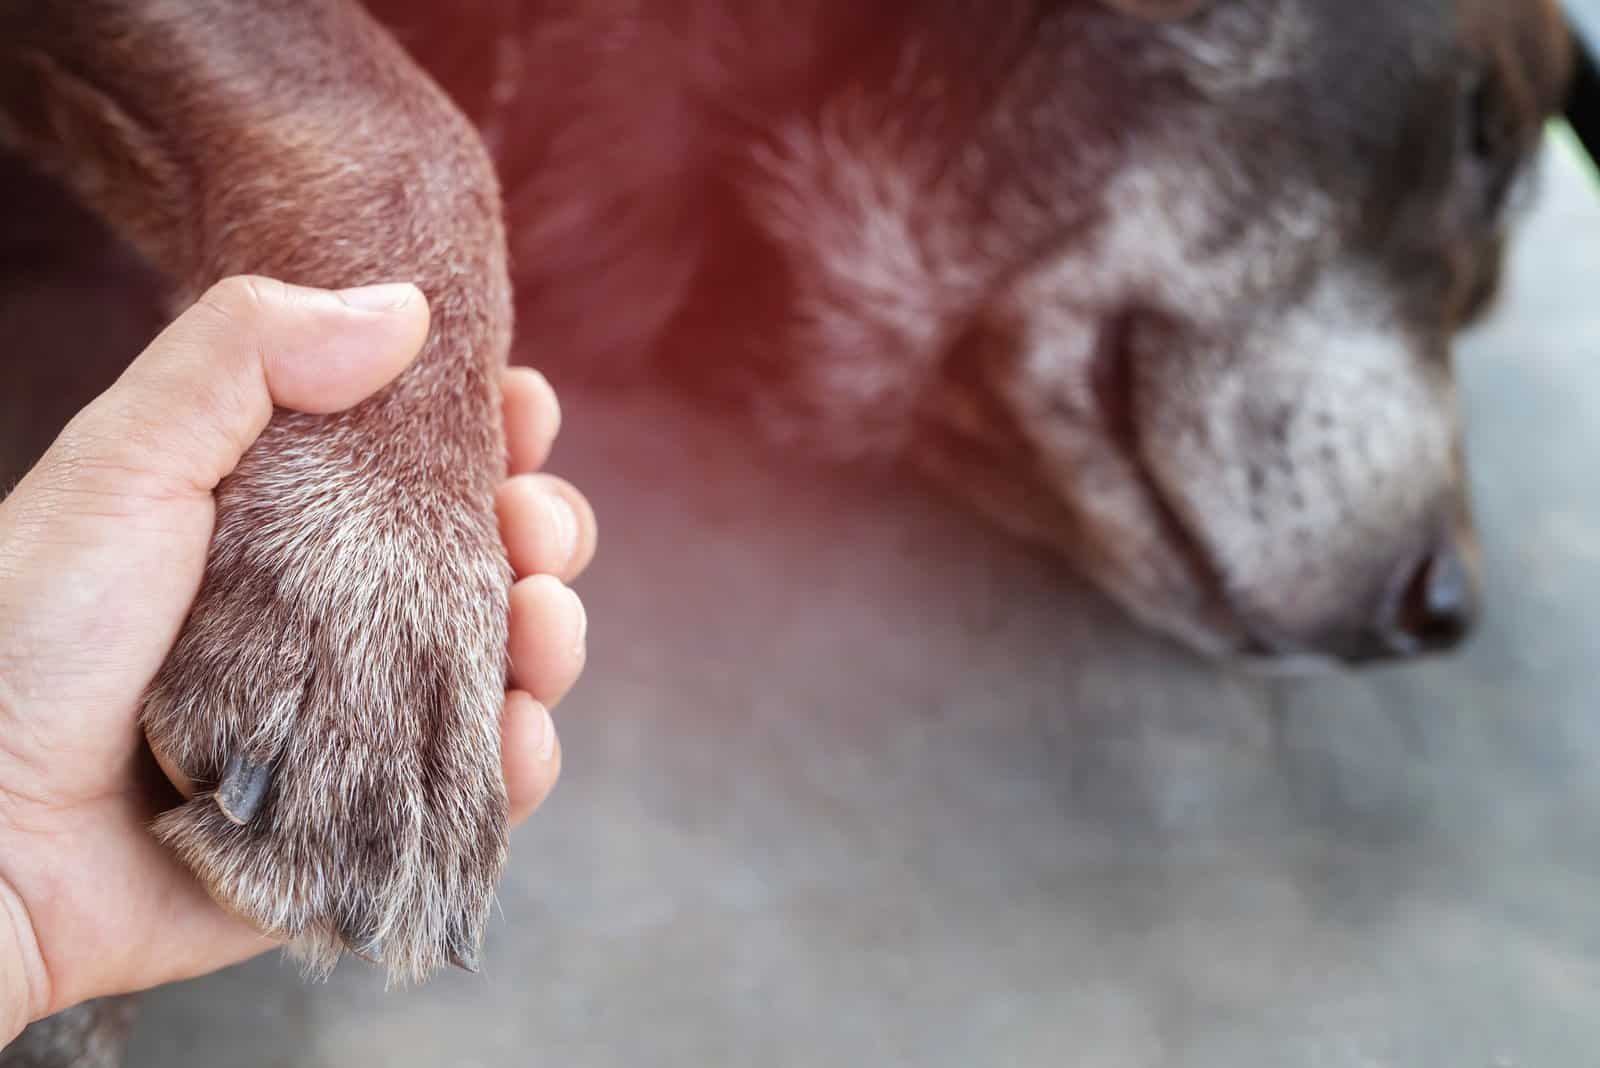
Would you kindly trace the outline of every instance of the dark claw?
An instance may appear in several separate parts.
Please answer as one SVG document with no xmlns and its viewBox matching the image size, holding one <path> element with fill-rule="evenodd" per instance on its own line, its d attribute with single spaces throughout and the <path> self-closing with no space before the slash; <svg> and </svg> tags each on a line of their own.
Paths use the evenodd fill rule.
<svg viewBox="0 0 1600 1068">
<path fill-rule="evenodd" d="M 449 937 L 449 959 L 454 966 L 470 973 L 477 974 L 481 966 L 479 951 L 474 939 L 458 924 L 453 924 Z"/>
<path fill-rule="evenodd" d="M 367 963 L 377 965 L 383 963 L 383 942 L 381 937 L 376 937 L 363 944 L 353 944 L 347 943 L 347 948 L 356 956 Z"/>
<path fill-rule="evenodd" d="M 241 754 L 236 754 L 229 759 L 215 794 L 216 801 L 221 811 L 231 822 L 241 825 L 250 822 L 260 809 L 272 780 L 271 764 L 253 762 Z"/>
<path fill-rule="evenodd" d="M 370 964 L 382 964 L 384 947 L 382 935 L 375 931 L 375 924 L 368 922 L 372 917 L 365 917 L 363 921 L 350 917 L 340 927 L 340 937 L 346 948 L 354 955 Z"/>
</svg>

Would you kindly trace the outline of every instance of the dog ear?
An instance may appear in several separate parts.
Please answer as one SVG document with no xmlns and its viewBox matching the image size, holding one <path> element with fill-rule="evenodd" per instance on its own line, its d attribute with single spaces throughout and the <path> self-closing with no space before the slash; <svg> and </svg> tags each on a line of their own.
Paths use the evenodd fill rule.
<svg viewBox="0 0 1600 1068">
<path fill-rule="evenodd" d="M 1150 21 L 1171 21 L 1191 16 L 1210 4 L 1210 0 L 1100 0 L 1104 5 L 1116 11 L 1138 18 Z"/>
</svg>

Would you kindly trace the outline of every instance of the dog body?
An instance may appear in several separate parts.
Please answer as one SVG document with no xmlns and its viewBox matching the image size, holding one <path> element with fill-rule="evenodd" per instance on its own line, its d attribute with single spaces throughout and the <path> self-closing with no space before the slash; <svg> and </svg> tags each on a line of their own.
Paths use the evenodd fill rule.
<svg viewBox="0 0 1600 1068">
<path fill-rule="evenodd" d="M 1559 14 L 1546 2 L 1330 3 L 1278 0 L 1175 5 L 1183 19 L 1138 17 L 1150 4 L 921 2 L 909 3 L 490 5 L 446 27 L 426 8 L 400 0 L 374 9 L 484 130 L 505 186 L 524 354 L 574 381 L 637 377 L 645 364 L 707 387 L 758 433 L 836 460 L 910 461 L 1024 536 L 1061 550 L 1139 617 L 1211 653 L 1382 657 L 1454 642 L 1470 614 L 1472 541 L 1461 482 L 1448 347 L 1492 294 L 1510 194 L 1565 83 L 1567 42 Z"/>
<path fill-rule="evenodd" d="M 496 720 L 504 674 L 505 571 L 489 502 L 502 460 L 493 374 L 508 351 L 515 279 L 521 356 L 571 383 L 658 381 L 684 385 L 781 446 L 836 460 L 915 466 L 1020 534 L 1065 554 L 1132 612 L 1209 653 L 1370 657 L 1451 644 L 1471 616 L 1471 555 L 1448 347 L 1493 292 L 1508 199 L 1566 79 L 1566 31 L 1547 0 L 1228 0 L 1166 4 L 1120 0 L 499 1 L 453 7 L 380 0 L 370 14 L 343 0 L 274 3 L 90 1 L 0 8 L 0 139 L 67 184 L 191 298 L 223 276 L 252 272 L 327 287 L 411 278 L 431 297 L 435 327 L 417 367 L 377 399 L 331 420 L 282 414 L 218 492 L 218 530 L 201 600 L 144 706 L 151 741 L 197 782 L 217 785 L 235 768 L 273 768 L 263 811 L 237 826 L 203 795 L 157 825 L 218 896 L 325 968 L 347 947 L 416 978 L 449 961 L 471 967 L 505 846 Z"/>
</svg>

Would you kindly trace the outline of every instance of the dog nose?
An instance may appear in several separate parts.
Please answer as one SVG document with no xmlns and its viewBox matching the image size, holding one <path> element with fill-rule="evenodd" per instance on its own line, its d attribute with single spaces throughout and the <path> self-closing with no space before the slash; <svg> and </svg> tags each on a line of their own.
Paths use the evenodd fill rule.
<svg viewBox="0 0 1600 1068">
<path fill-rule="evenodd" d="M 1335 655 L 1349 665 L 1360 665 L 1399 660 L 1425 654 L 1446 652 L 1459 646 L 1472 630 L 1478 615 L 1477 578 L 1458 545 L 1447 543 L 1417 563 L 1397 595 L 1386 601 L 1378 619 L 1363 633 L 1339 647 Z"/>
<path fill-rule="evenodd" d="M 1458 547 L 1447 543 L 1422 560 L 1401 592 L 1385 610 L 1386 619 L 1380 620 L 1376 636 L 1381 656 L 1396 657 L 1448 651 L 1457 647 L 1470 633 L 1477 617 L 1478 598 L 1475 578 Z"/>
</svg>

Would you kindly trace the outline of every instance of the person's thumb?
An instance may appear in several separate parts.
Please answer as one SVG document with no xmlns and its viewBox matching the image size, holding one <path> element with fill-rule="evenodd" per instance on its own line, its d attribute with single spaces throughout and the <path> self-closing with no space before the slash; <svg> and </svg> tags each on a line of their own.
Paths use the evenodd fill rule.
<svg viewBox="0 0 1600 1068">
<path fill-rule="evenodd" d="M 160 666 L 201 583 L 215 512 L 212 491 L 266 426 L 276 405 L 322 414 L 355 404 L 391 380 L 416 356 L 428 332 L 425 298 L 410 284 L 337 292 L 301 288 L 262 278 L 238 278 L 219 283 L 152 342 L 114 385 L 77 415 L 31 472 L 0 503 L 0 711 L 7 695 L 47 695 L 58 717 L 120 716 Z M 130 730 L 94 728 L 81 735 L 120 754 L 135 735 Z M 123 767 L 109 756 L 102 766 Z"/>
<path fill-rule="evenodd" d="M 79 470 L 114 470 L 136 483 L 124 489 L 159 494 L 210 493 L 265 427 L 275 406 L 325 414 L 355 405 L 395 377 L 418 354 L 430 324 L 426 301 L 414 285 L 399 283 L 332 291 L 295 286 L 268 278 L 239 276 L 215 284 L 147 347 L 111 388 L 74 418 L 50 452 Z"/>
</svg>

